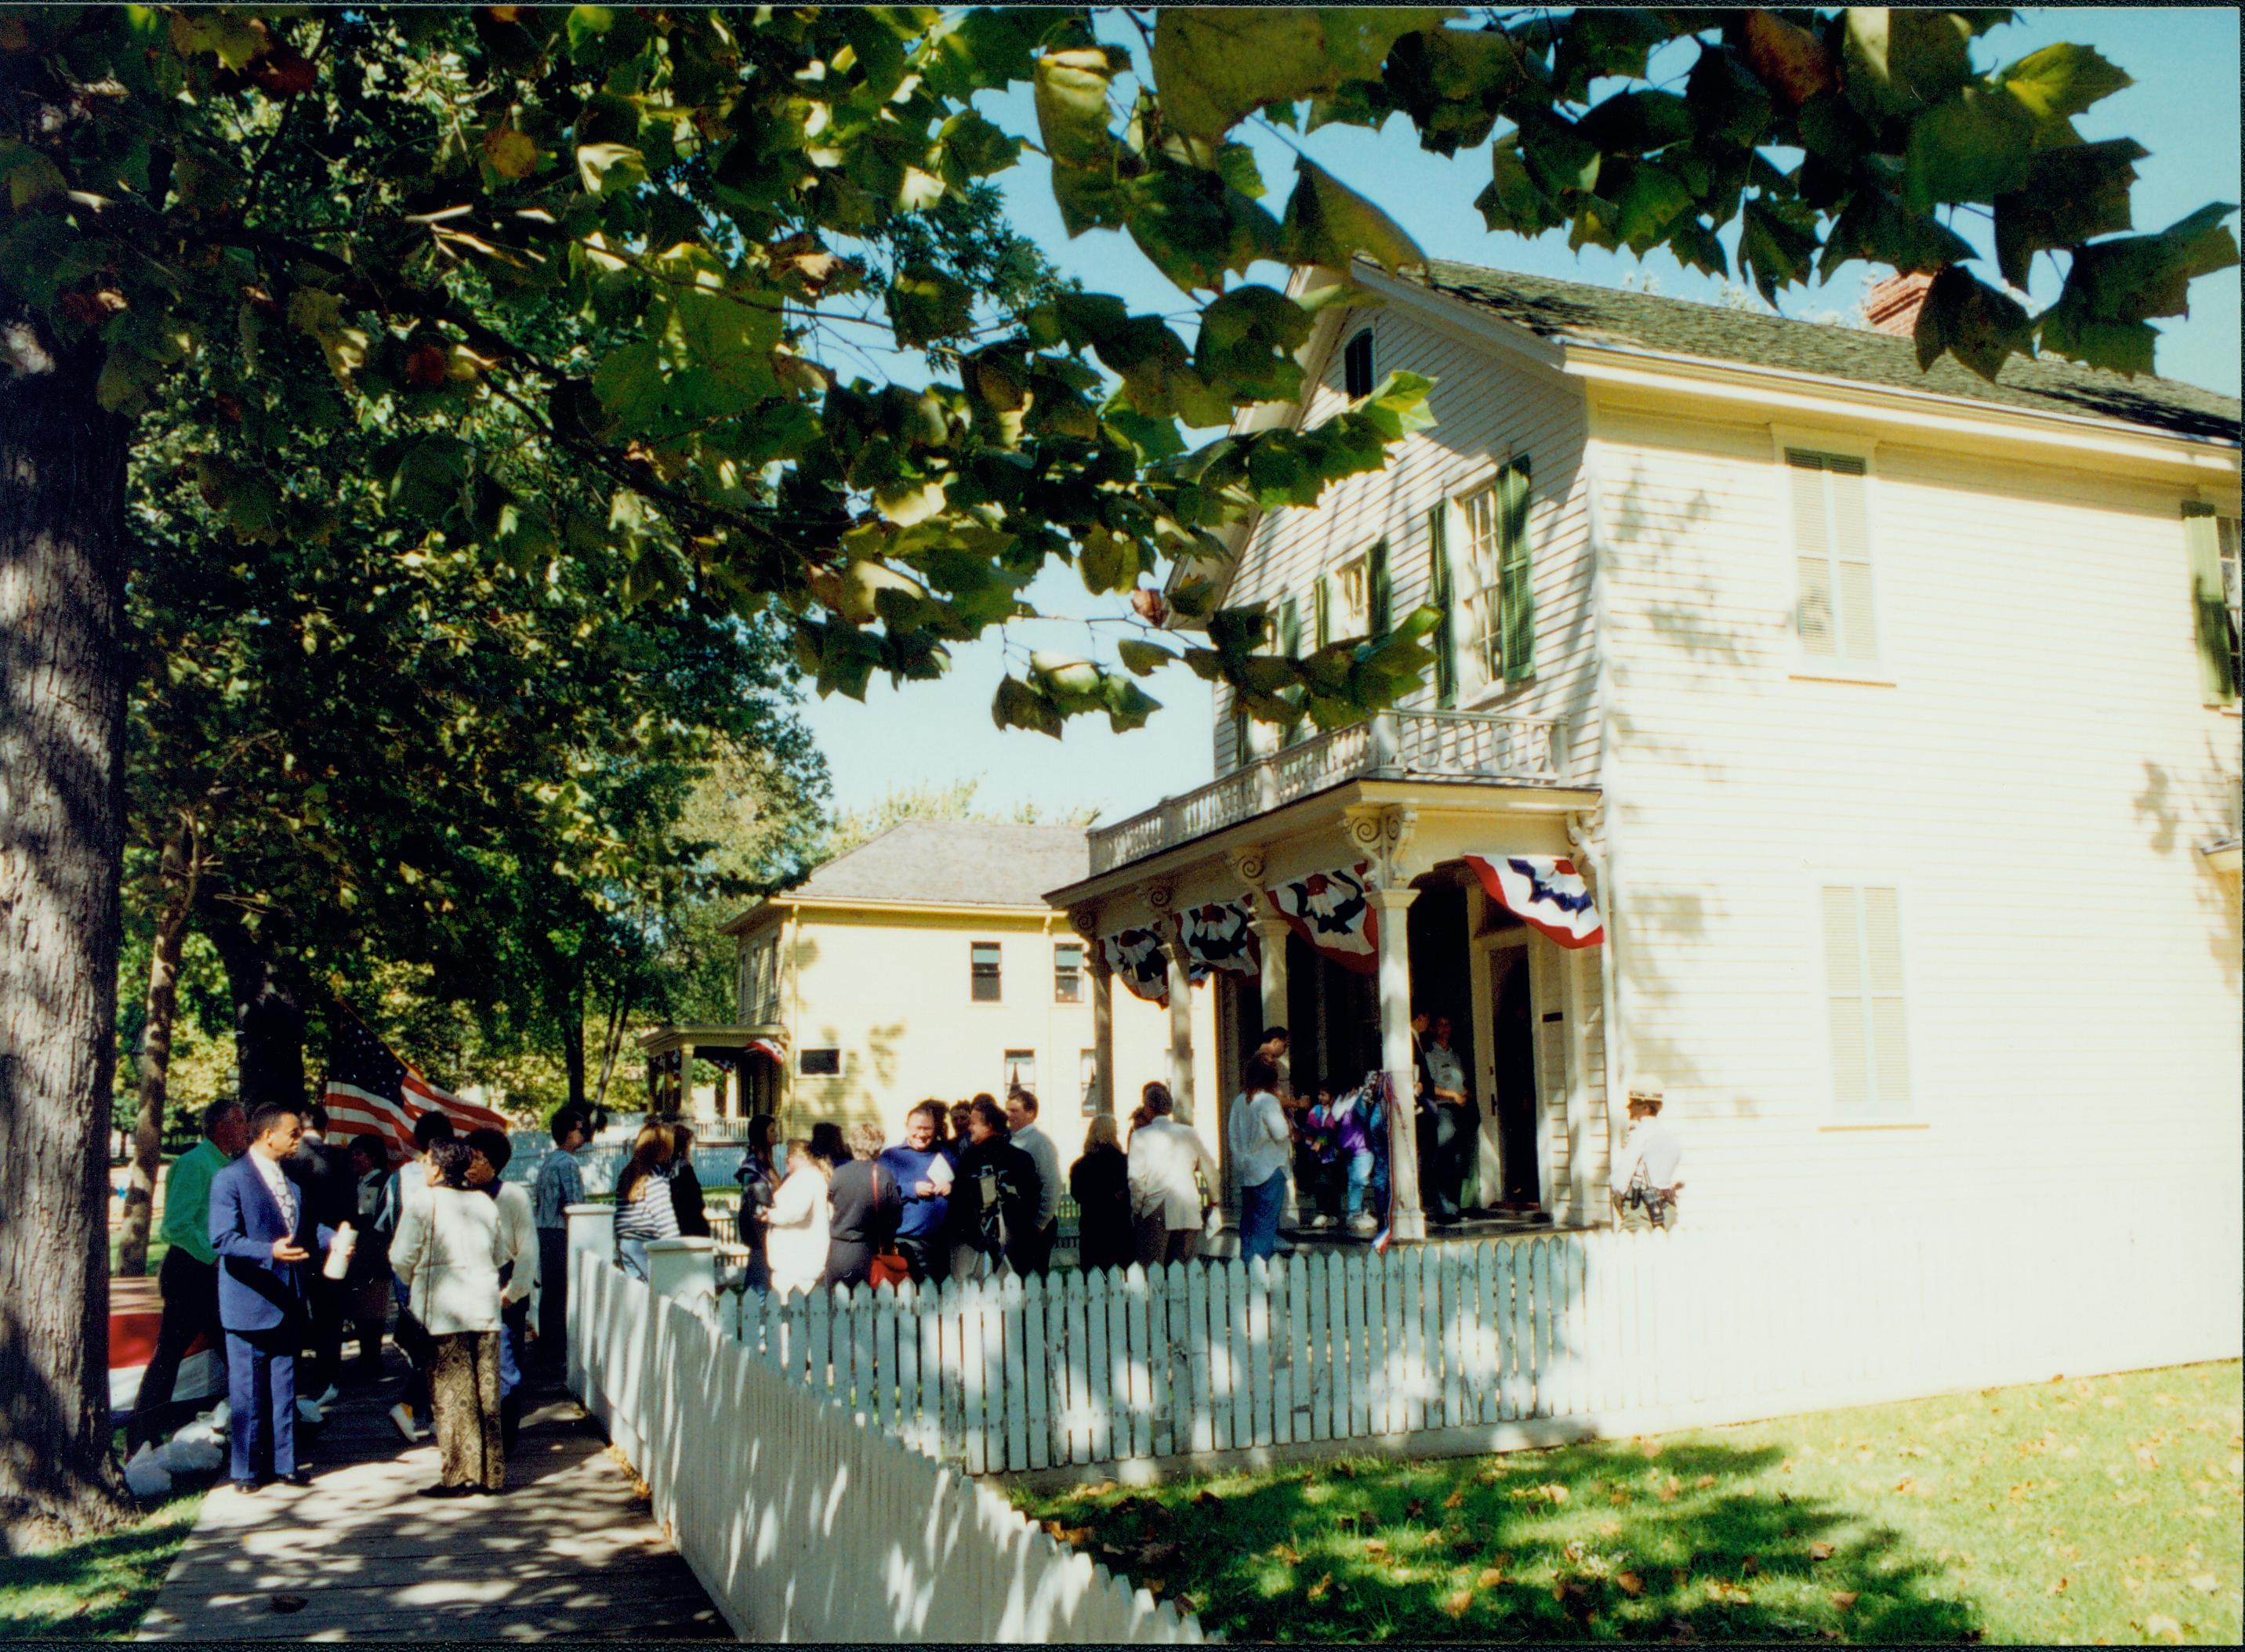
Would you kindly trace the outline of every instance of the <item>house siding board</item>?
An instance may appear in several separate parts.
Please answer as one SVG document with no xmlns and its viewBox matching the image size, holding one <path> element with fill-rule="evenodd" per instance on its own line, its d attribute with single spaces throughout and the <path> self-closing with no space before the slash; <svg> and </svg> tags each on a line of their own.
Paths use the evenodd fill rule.
<svg viewBox="0 0 2245 1652">
<path fill-rule="evenodd" d="M 1274 511 L 1261 518 L 1241 557 L 1226 599 L 1232 604 L 1277 603 L 1289 592 L 1301 597 L 1326 571 L 1384 538 L 1388 542 L 1393 613 L 1398 620 L 1433 599 L 1427 512 L 1451 490 L 1489 483 L 1508 451 L 1533 458 L 1530 533 L 1536 626 L 1535 676 L 1523 683 L 1481 684 L 1468 671 L 1457 708 L 1570 720 L 1570 749 L 1582 773 L 1596 762 L 1584 396 L 1577 385 L 1508 360 L 1489 343 L 1392 304 L 1372 316 L 1380 373 L 1409 371 L 1432 377 L 1434 426 L 1399 443 L 1384 471 L 1345 478 L 1312 508 Z M 1311 390 L 1303 423 L 1309 427 L 1346 409 L 1337 349 Z M 1231 696 L 1220 687 L 1216 694 L 1216 772 L 1236 768 L 1227 730 Z M 1435 706 L 1432 676 L 1404 706 Z M 1462 615 L 1467 590 L 1460 584 L 1452 606 Z"/>
<path fill-rule="evenodd" d="M 2088 1201 L 2087 1209 L 2197 1196 L 2234 1204 L 2241 1133 L 2237 886 L 2208 870 L 2195 846 L 2236 829 L 2239 723 L 2200 701 L 2176 488 L 2082 467 L 2036 466 L 1885 442 L 1871 461 L 1881 684 L 1796 680 L 1790 539 L 1776 443 L 1767 425 L 1654 416 L 1602 403 L 1597 413 L 1616 741 L 1606 774 L 1617 836 L 1625 1041 L 1634 1073 L 1665 1083 L 1686 1147 L 1694 1212 L 1908 1201 Z M 1894 1131 L 1832 1130 L 1816 887 L 1825 882 L 1899 887 L 1914 1126 Z"/>
</svg>

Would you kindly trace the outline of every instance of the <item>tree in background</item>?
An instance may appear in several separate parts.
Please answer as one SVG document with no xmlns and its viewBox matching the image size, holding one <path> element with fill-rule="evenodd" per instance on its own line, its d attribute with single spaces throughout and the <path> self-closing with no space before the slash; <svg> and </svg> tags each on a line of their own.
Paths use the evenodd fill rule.
<svg viewBox="0 0 2245 1652">
<path fill-rule="evenodd" d="M 1974 55 L 2003 12 L 1170 9 L 1130 18 L 1144 51 L 1102 40 L 1088 10 L 652 11 L 587 6 L 410 11 L 57 8 L 0 17 L 0 164 L 10 213 L 0 239 L 0 984 L 1 1502 L 67 1527 L 111 1517 L 100 1199 L 112 1064 L 127 670 L 123 616 L 128 458 L 156 414 L 207 385 L 241 413 L 204 484 L 241 540 L 307 506 L 285 464 L 290 442 L 349 425 L 395 444 L 377 512 L 455 521 L 447 555 L 600 579 L 622 606 L 695 592 L 713 613 L 776 613 L 822 693 L 939 674 L 953 644 L 1029 618 L 1019 593 L 1048 560 L 1072 563 L 1093 599 L 1117 597 L 1114 660 L 1034 651 L 997 686 L 996 720 L 1053 733 L 1075 714 L 1136 728 L 1154 708 L 1137 676 L 1178 658 L 1269 719 L 1335 721 L 1392 703 L 1425 673 L 1429 613 L 1292 661 L 1259 653 L 1260 614 L 1210 612 L 1212 586 L 1192 576 L 1257 510 L 1309 504 L 1424 420 L 1426 383 L 1400 375 L 1314 429 L 1276 421 L 1188 442 L 1296 391 L 1318 305 L 1240 278 L 1256 263 L 1413 265 L 1419 251 L 1387 215 L 1304 152 L 1280 213 L 1236 126 L 1407 122 L 1439 152 L 1500 137 L 1479 204 L 1494 232 L 1567 227 L 1577 245 L 1666 247 L 1702 269 L 1745 272 L 1766 297 L 1856 259 L 1931 274 L 1918 348 L 1991 375 L 2010 354 L 2043 349 L 2135 372 L 2150 367 L 2153 317 L 2181 313 L 2190 278 L 2236 259 L 2220 206 L 2153 234 L 2126 234 L 2136 145 L 2079 143 L 2071 118 L 2126 80 L 2092 51 L 2061 45 L 1991 70 Z M 1026 82 L 1068 231 L 1118 230 L 1200 306 L 1192 337 L 1102 295 L 1065 292 L 1007 317 L 939 258 L 884 261 L 883 229 L 1016 164 L 1025 143 L 975 111 L 976 95 Z M 453 435 L 459 394 L 505 403 L 600 501 L 519 491 L 505 450 Z M 1977 252 L 1943 219 L 1962 206 L 1992 213 L 1997 272 L 2015 287 L 2041 252 L 2068 265 L 2061 297 L 2038 316 L 1974 273 Z M 848 330 L 933 357 L 926 387 L 844 377 L 827 339 Z M 1679 91 L 1645 83 L 1650 54 L 1672 44 L 1692 54 Z M 427 827 L 394 835 L 401 869 L 450 853 Z M 1170 613 L 1206 625 L 1204 644 L 1164 629 Z M 424 940 L 446 928 L 439 902 L 423 904 Z"/>
</svg>

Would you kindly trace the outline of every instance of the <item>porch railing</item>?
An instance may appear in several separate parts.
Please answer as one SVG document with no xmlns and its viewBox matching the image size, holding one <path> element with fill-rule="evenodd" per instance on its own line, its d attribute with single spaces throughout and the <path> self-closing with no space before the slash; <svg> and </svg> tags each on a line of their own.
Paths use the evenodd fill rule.
<svg viewBox="0 0 2245 1652">
<path fill-rule="evenodd" d="M 1569 783 L 1570 767 L 1563 721 L 1434 709 L 1384 712 L 1367 721 L 1312 736 L 1123 821 L 1089 832 L 1089 870 L 1095 874 L 1113 870 L 1355 778 L 1420 778 L 1456 782 L 1551 787 Z"/>
</svg>

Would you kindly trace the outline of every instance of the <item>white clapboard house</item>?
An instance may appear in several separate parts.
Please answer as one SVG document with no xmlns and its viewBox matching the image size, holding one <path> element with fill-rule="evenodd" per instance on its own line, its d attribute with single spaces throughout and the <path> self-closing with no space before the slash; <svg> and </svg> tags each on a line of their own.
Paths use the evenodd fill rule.
<svg viewBox="0 0 2245 1652">
<path fill-rule="evenodd" d="M 1371 634 L 1425 603 L 1442 612 L 1436 679 L 1393 712 L 1332 733 L 1250 721 L 1217 690 L 1213 782 L 1090 835 L 1089 875 L 1053 894 L 1109 971 L 1217 970 L 1221 1107 L 1260 1026 L 1289 1025 L 1294 1077 L 1408 1067 L 1411 1006 L 1452 1017 L 1482 1119 L 1477 1197 L 1537 1205 L 1561 1226 L 1600 1221 L 1629 1089 L 1657 1088 L 1683 1141 L 1688 1220 L 1726 1226 L 1839 1209 L 1968 1212 L 2038 1225 L 2195 1207 L 2234 1231 L 2241 1151 L 2237 402 L 2180 383 L 2015 360 L 1991 385 L 1948 361 L 1921 374 L 1907 335 L 1922 280 L 1880 289 L 1877 328 L 1845 328 L 1437 261 L 1421 276 L 1301 272 L 1297 290 L 1349 279 L 1380 301 L 1326 310 L 1307 352 L 1305 401 L 1258 417 L 1319 422 L 1397 369 L 1431 376 L 1435 424 L 1313 507 L 1265 514 L 1218 573 L 1228 604 L 1265 604 L 1274 649 Z M 1414 1188 L 1399 1167 L 1399 1236 L 1415 1236 Z M 1190 1025 L 1178 1017 L 1176 1070 L 1190 1073 Z"/>
</svg>

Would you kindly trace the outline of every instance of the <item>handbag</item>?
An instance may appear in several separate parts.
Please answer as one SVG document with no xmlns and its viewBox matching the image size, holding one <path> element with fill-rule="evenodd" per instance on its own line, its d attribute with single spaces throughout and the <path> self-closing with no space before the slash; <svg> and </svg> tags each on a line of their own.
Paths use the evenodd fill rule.
<svg viewBox="0 0 2245 1652">
<path fill-rule="evenodd" d="M 910 1280 L 912 1276 L 911 1265 L 892 1237 L 877 1249 L 868 1266 L 867 1283 L 872 1289 L 896 1285 Z M 878 1212 L 881 1208 L 881 1171 L 878 1164 L 873 1179 L 873 1209 Z"/>
</svg>

